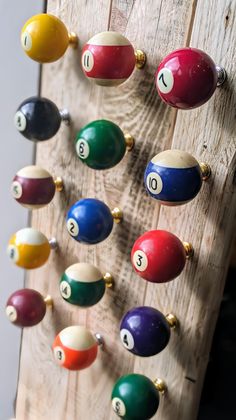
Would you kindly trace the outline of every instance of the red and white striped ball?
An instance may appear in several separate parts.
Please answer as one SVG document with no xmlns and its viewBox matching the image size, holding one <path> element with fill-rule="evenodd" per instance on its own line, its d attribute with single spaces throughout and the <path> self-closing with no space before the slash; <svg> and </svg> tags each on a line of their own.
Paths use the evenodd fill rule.
<svg viewBox="0 0 236 420">
<path fill-rule="evenodd" d="M 54 356 L 56 361 L 60 366 L 70 370 L 80 370 L 84 369 L 88 367 L 95 361 L 97 354 L 98 344 L 95 338 L 91 333 L 91 332 L 84 327 L 80 326 L 71 326 L 64 329 L 59 333 L 55 339 L 53 344 L 53 348 Z"/>
<path fill-rule="evenodd" d="M 35 165 L 25 167 L 18 171 L 14 178 L 12 182 L 11 189 L 12 196 L 23 206 L 30 209 L 35 209 L 40 208 L 46 205 L 53 199 L 55 192 L 55 184 L 53 178 L 47 170 Z"/>
<path fill-rule="evenodd" d="M 134 49 L 129 40 L 119 33 L 110 31 L 106 31 L 98 34 L 91 38 L 83 48 L 82 53 L 82 67 L 85 74 L 88 78 L 96 83 L 96 84 L 104 86 L 117 86 L 127 80 L 133 72 L 136 62 Z"/>
</svg>

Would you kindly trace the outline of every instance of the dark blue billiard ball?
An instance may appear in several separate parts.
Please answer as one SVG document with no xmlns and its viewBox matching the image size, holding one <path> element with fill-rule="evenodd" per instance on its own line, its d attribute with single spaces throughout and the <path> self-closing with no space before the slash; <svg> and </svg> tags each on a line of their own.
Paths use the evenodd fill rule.
<svg viewBox="0 0 236 420">
<path fill-rule="evenodd" d="M 113 217 L 111 212 L 108 206 L 103 202 L 97 199 L 91 198 L 87 198 L 80 200 L 73 205 L 68 212 L 66 221 L 67 227 L 68 232 L 73 238 L 79 242 L 90 244 L 95 244 L 100 242 L 104 240 L 108 237 L 112 230 L 113 226 Z"/>
<path fill-rule="evenodd" d="M 154 308 L 145 306 L 137 307 L 132 309 L 126 313 L 121 322 L 120 329 L 120 335 L 121 341 L 124 347 L 131 352 L 136 355 L 144 357 L 147 357 L 155 355 L 161 352 L 168 344 L 170 337 L 170 326 L 165 316 L 161 312 Z"/>
</svg>

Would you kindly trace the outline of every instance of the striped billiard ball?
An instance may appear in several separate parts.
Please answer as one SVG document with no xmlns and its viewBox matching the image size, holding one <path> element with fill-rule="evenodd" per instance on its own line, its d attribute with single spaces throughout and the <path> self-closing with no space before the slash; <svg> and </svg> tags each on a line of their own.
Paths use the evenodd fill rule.
<svg viewBox="0 0 236 420">
<path fill-rule="evenodd" d="M 10 239 L 7 249 L 7 253 L 11 260 L 18 266 L 27 269 L 32 269 L 37 268 L 45 264 L 49 257 L 50 253 L 50 245 L 48 240 L 44 234 L 40 232 L 33 228 L 25 228 L 16 232 Z"/>
<path fill-rule="evenodd" d="M 91 332 L 84 327 L 80 326 L 71 326 L 62 330 L 56 337 L 54 341 L 53 346 L 54 357 L 56 361 L 60 366 L 70 370 L 81 370 L 86 368 L 90 366 L 95 360 L 97 356 L 98 344 L 95 338 L 91 333 Z"/>
</svg>

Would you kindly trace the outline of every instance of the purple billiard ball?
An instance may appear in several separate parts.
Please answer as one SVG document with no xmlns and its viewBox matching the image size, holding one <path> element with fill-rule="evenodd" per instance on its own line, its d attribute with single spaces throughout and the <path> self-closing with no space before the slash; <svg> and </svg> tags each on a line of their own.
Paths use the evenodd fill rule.
<svg viewBox="0 0 236 420">
<path fill-rule="evenodd" d="M 120 336 L 123 346 L 132 353 L 139 356 L 146 357 L 155 355 L 161 352 L 168 344 L 170 337 L 170 325 L 166 317 L 161 312 L 154 308 L 145 306 L 137 307 L 132 309 L 126 313 L 121 322 L 120 329 Z"/>
</svg>

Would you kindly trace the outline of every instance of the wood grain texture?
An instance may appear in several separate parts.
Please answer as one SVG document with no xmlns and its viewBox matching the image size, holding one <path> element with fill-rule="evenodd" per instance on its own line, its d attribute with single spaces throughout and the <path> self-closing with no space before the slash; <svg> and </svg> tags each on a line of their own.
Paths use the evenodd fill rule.
<svg viewBox="0 0 236 420">
<path fill-rule="evenodd" d="M 49 236 L 56 236 L 60 244 L 59 250 L 50 257 L 49 263 L 28 275 L 27 286 L 52 295 L 55 303 L 53 313 L 49 311 L 41 324 L 33 328 L 24 330 L 23 336 L 17 406 L 17 420 L 91 420 L 107 420 L 116 418 L 111 409 L 110 397 L 113 384 L 120 375 L 135 371 L 153 378 L 160 376 L 167 381 L 169 392 L 162 400 L 155 420 L 194 420 L 196 413 L 215 323 L 222 294 L 229 253 L 234 231 L 236 197 L 235 192 L 235 83 L 232 78 L 235 71 L 234 49 L 236 33 L 233 25 L 236 6 L 235 1 L 170 1 L 152 0 L 147 3 L 142 1 L 106 0 L 89 2 L 84 0 L 49 0 L 48 11 L 62 18 L 69 28 L 80 35 L 80 47 L 94 34 L 107 29 L 121 31 L 137 47 L 147 52 L 148 61 L 144 71 L 136 71 L 125 84 L 117 88 L 103 88 L 94 85 L 84 78 L 80 67 L 79 52 L 71 50 L 60 61 L 43 67 L 42 82 L 42 94 L 56 102 L 59 107 L 67 107 L 71 113 L 74 125 L 62 128 L 55 138 L 37 147 L 37 162 L 55 175 L 64 177 L 65 190 L 46 208 L 33 213 L 32 224 Z M 206 105 L 196 110 L 177 112 L 160 101 L 154 87 L 154 73 L 161 58 L 174 49 L 189 44 L 206 50 L 214 60 L 227 68 L 229 80 Z M 204 160 L 211 164 L 213 176 L 203 187 L 199 195 L 193 202 L 178 208 L 162 208 L 143 191 L 143 173 L 148 160 L 157 153 L 171 147 L 187 150 L 200 160 Z M 184 240 L 191 240 L 195 249 L 195 256 L 178 279 L 166 285 L 147 284 L 133 272 L 130 262 L 130 253 L 134 240 L 145 231 L 158 226 L 171 231 Z M 122 316 L 129 308 L 143 304 L 153 306 L 165 312 L 173 311 L 180 319 L 181 329 L 172 335 L 170 346 L 159 355 L 145 360 L 133 356 L 124 350 L 119 340 L 119 323 Z M 102 172 L 88 169 L 76 158 L 73 143 L 75 132 L 85 124 L 100 117 L 114 121 L 126 132 L 132 133 L 136 140 L 135 149 L 115 168 Z M 110 237 L 103 243 L 90 247 L 79 244 L 69 237 L 65 225 L 65 216 L 69 206 L 83 196 L 103 199 L 111 208 L 118 205 L 124 210 L 124 223 L 115 227 Z M 109 290 L 99 304 L 88 310 L 81 310 L 64 302 L 60 297 L 58 285 L 60 276 L 67 266 L 78 261 L 92 262 L 103 271 L 112 271 L 116 282 L 114 290 Z M 53 360 L 51 346 L 55 335 L 64 327 L 76 323 L 86 325 L 93 331 L 103 334 L 106 343 L 104 351 L 100 351 L 97 361 L 88 369 L 79 373 L 70 373 L 56 366 Z"/>
</svg>

